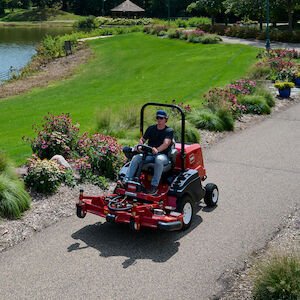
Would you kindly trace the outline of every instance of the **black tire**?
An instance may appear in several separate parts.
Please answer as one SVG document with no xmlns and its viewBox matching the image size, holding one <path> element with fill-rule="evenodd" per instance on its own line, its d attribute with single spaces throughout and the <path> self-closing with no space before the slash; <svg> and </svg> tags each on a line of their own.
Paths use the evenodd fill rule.
<svg viewBox="0 0 300 300">
<path fill-rule="evenodd" d="M 129 226 L 132 231 L 136 232 L 140 230 L 140 225 L 135 222 L 134 220 L 130 220 Z"/>
<path fill-rule="evenodd" d="M 212 183 L 208 183 L 205 187 L 205 195 L 204 200 L 205 204 L 209 207 L 214 207 L 217 205 L 219 197 L 219 193 L 217 185 L 216 185 Z"/>
<path fill-rule="evenodd" d="M 81 206 L 78 205 L 76 211 L 77 217 L 82 219 L 86 216 L 86 212 L 83 211 Z"/>
<path fill-rule="evenodd" d="M 194 202 L 190 196 L 186 195 L 179 199 L 177 201 L 177 206 L 176 211 L 180 213 L 184 214 L 183 219 L 183 223 L 182 230 L 185 230 L 189 228 L 193 220 L 194 214 Z"/>
</svg>

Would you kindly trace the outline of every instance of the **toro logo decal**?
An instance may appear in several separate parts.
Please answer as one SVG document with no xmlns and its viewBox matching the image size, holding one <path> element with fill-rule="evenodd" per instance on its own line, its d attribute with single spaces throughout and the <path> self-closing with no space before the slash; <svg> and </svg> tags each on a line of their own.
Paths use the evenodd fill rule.
<svg viewBox="0 0 300 300">
<path fill-rule="evenodd" d="M 195 158 L 194 154 L 191 154 L 189 157 L 189 161 L 191 165 L 194 164 L 195 160 Z"/>
</svg>

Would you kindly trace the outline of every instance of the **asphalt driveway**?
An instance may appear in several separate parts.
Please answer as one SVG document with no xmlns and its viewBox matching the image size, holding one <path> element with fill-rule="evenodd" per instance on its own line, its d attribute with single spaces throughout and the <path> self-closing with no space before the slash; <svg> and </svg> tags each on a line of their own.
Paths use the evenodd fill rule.
<svg viewBox="0 0 300 300">
<path fill-rule="evenodd" d="M 228 269 L 242 267 L 244 260 L 254 251 L 264 246 L 267 240 L 271 238 L 283 219 L 300 201 L 300 103 L 283 112 L 276 114 L 265 121 L 225 139 L 204 153 L 208 176 L 208 180 L 218 184 L 220 191 L 220 202 L 216 209 L 210 211 L 201 206 L 192 227 L 186 232 L 162 232 L 146 230 L 136 234 L 129 231 L 128 227 L 102 223 L 99 218 L 89 215 L 83 220 L 72 217 L 63 220 L 13 248 L 0 254 L 0 299 L 177 299 L 208 299 L 221 291 L 226 281 L 223 274 Z"/>
</svg>

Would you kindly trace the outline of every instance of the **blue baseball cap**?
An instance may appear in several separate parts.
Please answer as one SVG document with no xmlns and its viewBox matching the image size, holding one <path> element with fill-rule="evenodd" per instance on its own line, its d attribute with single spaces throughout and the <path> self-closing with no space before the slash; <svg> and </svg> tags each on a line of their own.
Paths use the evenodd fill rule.
<svg viewBox="0 0 300 300">
<path fill-rule="evenodd" d="M 165 118 L 167 119 L 168 117 L 167 113 L 163 110 L 158 110 L 156 113 L 156 117 L 160 117 Z"/>
</svg>

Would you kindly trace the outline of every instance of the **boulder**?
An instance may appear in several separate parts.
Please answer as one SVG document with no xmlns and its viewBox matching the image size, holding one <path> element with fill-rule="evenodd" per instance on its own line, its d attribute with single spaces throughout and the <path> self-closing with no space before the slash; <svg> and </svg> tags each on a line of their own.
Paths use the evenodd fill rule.
<svg viewBox="0 0 300 300">
<path fill-rule="evenodd" d="M 56 155 L 54 156 L 49 160 L 54 161 L 55 161 L 59 164 L 68 169 L 72 170 L 72 167 L 70 165 L 62 155 Z"/>
</svg>

